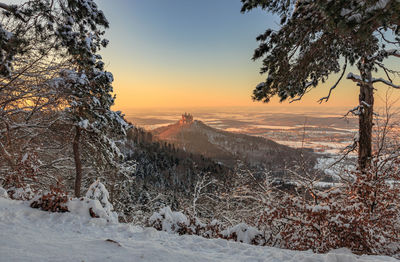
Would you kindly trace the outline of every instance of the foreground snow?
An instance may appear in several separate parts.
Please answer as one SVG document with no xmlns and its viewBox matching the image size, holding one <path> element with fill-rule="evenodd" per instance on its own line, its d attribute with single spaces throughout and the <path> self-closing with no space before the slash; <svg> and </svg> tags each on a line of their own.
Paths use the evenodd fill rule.
<svg viewBox="0 0 400 262">
<path fill-rule="evenodd" d="M 108 223 L 103 219 L 90 219 L 86 216 L 69 213 L 49 213 L 28 207 L 27 203 L 0 198 L 0 261 L 130 261 L 269 261 L 280 262 L 284 261 L 309 262 L 324 261 L 328 262 L 379 261 L 398 261 L 389 257 L 357 256 L 344 249 L 335 251 L 324 255 L 318 255 L 311 252 L 298 252 L 266 247 L 259 247 L 217 239 L 210 240 L 195 236 L 180 236 L 157 231 L 152 228 L 144 228 L 123 224 L 116 224 Z"/>
</svg>

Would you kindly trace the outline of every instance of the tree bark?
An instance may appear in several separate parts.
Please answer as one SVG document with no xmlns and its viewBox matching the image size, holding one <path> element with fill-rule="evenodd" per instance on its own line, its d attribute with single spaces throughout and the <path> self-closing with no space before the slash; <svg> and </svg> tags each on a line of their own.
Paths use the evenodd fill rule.
<svg viewBox="0 0 400 262">
<path fill-rule="evenodd" d="M 374 95 L 374 90 L 372 82 L 372 76 L 371 71 L 361 72 L 363 80 L 360 84 L 360 92 L 359 97 L 360 109 L 361 113 L 359 116 L 359 141 L 358 160 L 359 170 L 362 172 L 366 170 L 370 166 L 372 155 L 372 137 L 373 117 Z"/>
<path fill-rule="evenodd" d="M 75 165 L 76 174 L 75 181 L 75 185 L 74 189 L 75 193 L 75 197 L 80 197 L 81 186 L 82 176 L 82 165 L 80 155 L 80 143 L 81 131 L 80 127 L 77 126 L 75 136 L 73 142 L 73 150 Z"/>
</svg>

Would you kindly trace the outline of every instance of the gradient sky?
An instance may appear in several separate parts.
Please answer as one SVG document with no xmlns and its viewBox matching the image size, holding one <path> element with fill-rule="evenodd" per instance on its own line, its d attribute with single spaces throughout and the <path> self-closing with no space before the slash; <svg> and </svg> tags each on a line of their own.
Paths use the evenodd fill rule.
<svg viewBox="0 0 400 262">
<path fill-rule="evenodd" d="M 255 37 L 270 27 L 277 27 L 277 19 L 263 11 L 257 10 L 244 14 L 240 13 L 241 4 L 238 0 L 97 0 L 98 5 L 104 12 L 111 24 L 106 36 L 110 41 L 110 45 L 102 53 L 108 69 L 115 75 L 114 90 L 117 96 L 115 108 L 124 110 L 132 108 L 172 107 L 258 106 L 274 106 L 281 105 L 275 100 L 267 105 L 260 102 L 253 102 L 251 96 L 253 88 L 266 77 L 259 74 L 260 62 L 252 62 L 251 57 L 257 45 Z M 353 82 L 346 80 L 336 89 L 330 101 L 320 106 L 316 101 L 327 94 L 330 85 L 336 81 L 337 76 L 332 76 L 328 82 L 314 90 L 304 97 L 302 101 L 290 104 L 291 107 L 315 106 L 319 108 L 335 106 L 347 106 L 351 108 L 358 104 L 358 89 Z M 17 0 L 4 2 L 22 2 Z"/>
<path fill-rule="evenodd" d="M 251 98 L 251 89 L 262 80 L 258 73 L 260 65 L 251 61 L 252 50 L 257 46 L 255 37 L 274 21 L 271 17 L 259 11 L 248 15 L 241 15 L 240 10 L 241 5 L 239 0 L 168 0 L 122 0 L 116 1 L 102 0 L 97 1 L 112 24 L 107 36 L 111 41 L 109 48 L 104 53 L 105 60 L 110 62 L 108 69 L 115 74 L 115 91 L 117 95 L 117 107 L 187 107 L 253 105 Z"/>
</svg>

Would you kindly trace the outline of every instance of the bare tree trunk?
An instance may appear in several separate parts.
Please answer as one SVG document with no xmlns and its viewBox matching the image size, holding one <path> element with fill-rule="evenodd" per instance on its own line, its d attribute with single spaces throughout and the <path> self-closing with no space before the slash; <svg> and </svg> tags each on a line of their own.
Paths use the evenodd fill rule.
<svg viewBox="0 0 400 262">
<path fill-rule="evenodd" d="M 81 131 L 80 127 L 77 126 L 75 136 L 73 142 L 73 150 L 75 165 L 76 174 L 74 192 L 75 190 L 75 197 L 80 197 L 81 184 L 82 178 L 82 165 L 80 155 L 80 143 Z"/>
<path fill-rule="evenodd" d="M 370 166 L 372 155 L 372 135 L 373 117 L 374 95 L 374 89 L 372 83 L 372 76 L 371 71 L 365 72 L 362 75 L 364 81 L 360 85 L 360 92 L 359 97 L 360 109 L 361 113 L 359 116 L 359 139 L 358 162 L 359 168 L 362 172 Z"/>
</svg>

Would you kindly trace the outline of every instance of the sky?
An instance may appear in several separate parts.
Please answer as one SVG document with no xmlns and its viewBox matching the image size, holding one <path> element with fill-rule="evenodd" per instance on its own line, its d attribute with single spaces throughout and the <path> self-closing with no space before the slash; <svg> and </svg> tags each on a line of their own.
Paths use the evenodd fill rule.
<svg viewBox="0 0 400 262">
<path fill-rule="evenodd" d="M 329 102 L 321 105 L 316 101 L 327 94 L 331 85 L 335 82 L 338 76 L 333 75 L 326 84 L 322 85 L 303 97 L 302 101 L 290 104 L 286 102 L 281 105 L 276 98 L 270 103 L 252 102 L 252 89 L 267 77 L 259 74 L 260 61 L 255 62 L 251 60 L 253 50 L 257 47 L 256 36 L 262 33 L 268 28 L 278 28 L 277 18 L 260 9 L 244 14 L 240 13 L 241 5 L 239 0 L 97 0 L 95 1 L 103 11 L 111 24 L 105 36 L 110 40 L 110 44 L 102 53 L 108 71 L 114 74 L 114 91 L 117 97 L 114 108 L 122 111 L 134 108 L 171 108 L 244 106 L 265 107 L 288 106 L 295 108 L 300 107 L 315 107 L 322 110 L 326 107 L 345 106 L 352 108 L 358 104 L 358 88 L 353 82 L 346 80 L 335 90 Z M 8 0 L 7 2 L 24 2 L 21 0 Z M 384 96 L 381 91 L 377 96 Z M 383 86 L 380 90 L 387 90 Z"/>
<path fill-rule="evenodd" d="M 116 107 L 174 107 L 243 106 L 254 105 L 251 99 L 252 88 L 264 79 L 258 73 L 260 64 L 251 61 L 252 52 L 257 45 L 255 37 L 274 21 L 271 16 L 259 11 L 246 15 L 240 13 L 241 4 L 239 0 L 171 0 L 167 1 L 163 0 L 121 0 L 117 1 L 101 0 L 97 2 L 110 21 L 111 26 L 106 36 L 111 40 L 110 45 L 103 55 L 115 77 L 115 91 L 117 95 Z"/>
</svg>

